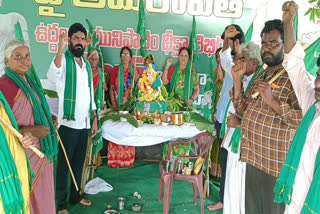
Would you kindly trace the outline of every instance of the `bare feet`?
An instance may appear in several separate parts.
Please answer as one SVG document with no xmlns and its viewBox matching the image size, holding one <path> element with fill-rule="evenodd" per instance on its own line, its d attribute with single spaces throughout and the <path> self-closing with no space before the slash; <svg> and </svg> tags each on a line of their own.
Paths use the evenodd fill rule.
<svg viewBox="0 0 320 214">
<path fill-rule="evenodd" d="M 80 204 L 84 205 L 85 206 L 90 206 L 91 205 L 91 201 L 87 199 L 83 199 L 85 198 L 81 199 Z M 66 214 L 68 214 L 67 212 Z M 64 214 L 64 213 L 63 212 L 63 214 Z"/>
<path fill-rule="evenodd" d="M 212 211 L 213 209 L 213 211 L 218 210 L 223 208 L 223 203 L 222 203 L 219 201 L 218 203 L 210 205 L 207 206 L 208 209 Z"/>
<path fill-rule="evenodd" d="M 68 209 L 66 209 L 58 211 L 58 214 L 68 214 L 70 213 L 66 210 Z"/>
</svg>

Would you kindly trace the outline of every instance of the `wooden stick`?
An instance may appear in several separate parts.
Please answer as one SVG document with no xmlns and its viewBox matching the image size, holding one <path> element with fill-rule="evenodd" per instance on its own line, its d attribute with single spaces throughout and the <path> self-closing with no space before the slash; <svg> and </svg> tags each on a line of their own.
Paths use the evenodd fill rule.
<svg viewBox="0 0 320 214">
<path fill-rule="evenodd" d="M 0 115 L 0 120 L 5 126 L 11 130 L 16 137 L 20 140 L 23 138 L 23 135 L 19 132 L 10 124 L 3 118 Z M 44 156 L 44 154 L 39 150 L 35 147 L 33 146 L 28 147 L 36 154 L 41 158 L 45 157 Z"/>
<path fill-rule="evenodd" d="M 85 159 L 83 168 L 82 173 L 81 186 L 80 184 L 81 193 L 84 193 L 81 191 L 84 191 L 85 185 L 86 183 L 89 179 L 89 173 L 90 169 L 89 167 L 90 163 L 89 156 L 88 152 L 90 151 L 91 147 L 91 139 L 92 138 L 88 137 L 88 142 L 87 146 Z"/>
<path fill-rule="evenodd" d="M 192 71 L 193 59 L 193 55 L 194 53 L 192 49 L 191 60 L 190 68 L 189 79 L 189 86 L 188 90 L 187 99 L 189 99 L 190 93 L 190 88 L 191 80 L 190 82 L 191 79 L 192 74 L 191 76 L 191 74 L 193 70 Z"/>
<path fill-rule="evenodd" d="M 204 199 L 208 197 L 209 197 L 210 192 L 208 191 L 210 191 L 209 182 L 209 177 L 210 177 L 209 173 L 211 166 L 211 159 L 212 143 L 208 152 L 207 161 L 206 174 L 206 178 L 203 189 L 203 197 Z"/>
<path fill-rule="evenodd" d="M 222 142 L 221 144 L 221 148 L 225 147 L 224 146 L 224 144 L 226 140 L 228 133 L 230 129 L 229 127 L 228 127 Z"/>
<path fill-rule="evenodd" d="M 68 157 L 66 153 L 65 148 L 58 132 L 56 128 L 56 132 L 58 139 L 58 140 L 62 149 L 67 163 L 71 176 L 77 192 L 79 192 L 79 189 L 73 173 L 71 166 L 69 162 Z"/>
<path fill-rule="evenodd" d="M 269 79 L 268 84 L 271 84 L 282 75 L 285 71 L 285 69 L 282 70 L 278 73 L 270 80 Z M 259 92 L 255 92 L 252 96 L 252 98 L 256 99 L 255 98 L 259 95 Z"/>
</svg>

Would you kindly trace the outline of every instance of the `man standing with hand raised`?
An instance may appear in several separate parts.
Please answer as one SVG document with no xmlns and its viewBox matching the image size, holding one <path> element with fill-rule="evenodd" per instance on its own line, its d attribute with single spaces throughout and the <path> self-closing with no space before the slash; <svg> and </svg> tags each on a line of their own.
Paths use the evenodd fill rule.
<svg viewBox="0 0 320 214">
<path fill-rule="evenodd" d="M 261 34 L 261 57 L 263 62 L 269 66 L 266 69 L 262 74 L 255 77 L 249 90 L 245 92 L 242 85 L 241 80 L 245 70 L 232 70 L 234 85 L 232 97 L 237 116 L 241 119 L 241 161 L 247 162 L 245 189 L 245 208 L 246 214 L 270 214 L 282 214 L 285 208 L 284 204 L 277 204 L 273 202 L 274 196 L 273 189 L 287 155 L 293 137 L 302 117 L 302 112 L 299 106 L 298 101 L 287 73 L 282 73 L 274 82 L 273 87 L 267 83 L 283 70 L 282 64 L 284 57 L 284 30 L 282 20 L 272 20 L 266 22 Z M 256 92 L 261 93 L 256 99 L 251 97 Z"/>
<path fill-rule="evenodd" d="M 59 106 L 58 119 L 59 133 L 63 142 L 78 186 L 80 186 L 83 165 L 85 158 L 89 132 L 92 122 L 92 138 L 97 134 L 97 118 L 93 87 L 92 72 L 89 62 L 83 56 L 85 49 L 90 41 L 87 38 L 87 30 L 79 23 L 75 23 L 69 27 L 68 36 L 64 34 L 59 36 L 59 49 L 55 57 L 52 62 L 47 75 L 48 79 L 55 82 L 57 91 L 59 98 Z M 68 167 L 64 156 L 60 146 L 59 149 L 58 161 L 56 179 L 56 195 L 57 209 L 59 214 L 67 214 L 67 193 Z M 81 197 L 80 193 L 76 191 L 75 186 L 71 184 L 70 196 L 69 203 L 80 203 L 86 206 L 90 206 L 91 202 Z M 68 49 L 64 54 L 63 51 L 68 42 Z"/>
</svg>

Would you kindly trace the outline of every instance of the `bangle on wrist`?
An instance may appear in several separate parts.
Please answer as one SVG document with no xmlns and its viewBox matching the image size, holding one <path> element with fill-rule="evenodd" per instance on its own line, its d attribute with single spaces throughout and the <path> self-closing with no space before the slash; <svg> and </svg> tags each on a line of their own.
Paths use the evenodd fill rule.
<svg viewBox="0 0 320 214">
<path fill-rule="evenodd" d="M 194 103 L 195 99 L 192 97 L 189 98 L 193 100 Z"/>
<path fill-rule="evenodd" d="M 63 52 L 59 52 L 58 50 L 57 54 L 63 54 Z"/>
</svg>

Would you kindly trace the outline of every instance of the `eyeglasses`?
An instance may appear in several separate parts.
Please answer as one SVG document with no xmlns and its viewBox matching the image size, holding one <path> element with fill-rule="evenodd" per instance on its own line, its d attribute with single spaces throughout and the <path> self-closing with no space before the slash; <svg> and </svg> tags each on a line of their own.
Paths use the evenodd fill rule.
<svg viewBox="0 0 320 214">
<path fill-rule="evenodd" d="M 121 54 L 121 56 L 125 57 L 129 57 L 130 56 L 129 52 L 128 54 Z"/>
<path fill-rule="evenodd" d="M 283 41 L 280 41 L 280 42 L 276 40 L 274 40 L 272 41 L 266 42 L 262 42 L 261 45 L 262 48 L 268 48 L 269 47 L 274 48 L 281 44 Z"/>
</svg>

